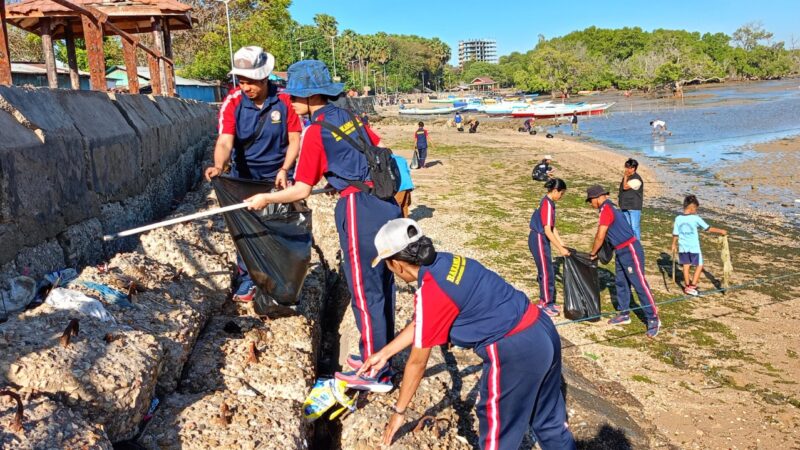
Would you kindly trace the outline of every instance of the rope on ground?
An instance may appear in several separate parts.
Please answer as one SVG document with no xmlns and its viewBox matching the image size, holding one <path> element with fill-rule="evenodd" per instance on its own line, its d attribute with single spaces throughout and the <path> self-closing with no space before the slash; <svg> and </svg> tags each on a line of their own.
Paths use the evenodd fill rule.
<svg viewBox="0 0 800 450">
<path fill-rule="evenodd" d="M 719 288 L 700 292 L 700 296 L 704 297 L 719 293 L 744 289 L 765 284 L 770 284 L 775 281 L 787 279 L 798 276 L 800 276 L 800 271 L 792 273 L 770 277 L 757 279 L 749 282 L 724 288 Z M 579 319 L 559 322 L 555 324 L 556 327 L 594 320 L 616 315 L 620 312 L 614 311 L 600 314 Z M 659 302 L 654 303 L 658 306 L 670 304 L 697 298 L 697 296 L 689 295 L 678 296 Z M 629 312 L 645 309 L 642 305 L 629 309 Z"/>
</svg>

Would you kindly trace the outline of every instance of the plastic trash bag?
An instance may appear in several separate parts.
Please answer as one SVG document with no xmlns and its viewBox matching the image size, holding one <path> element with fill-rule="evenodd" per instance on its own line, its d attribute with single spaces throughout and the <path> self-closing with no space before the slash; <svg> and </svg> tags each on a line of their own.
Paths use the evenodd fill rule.
<svg viewBox="0 0 800 450">
<path fill-rule="evenodd" d="M 412 159 L 410 166 L 411 170 L 420 168 L 419 167 L 419 155 L 417 150 L 415 150 L 413 154 Z"/>
<path fill-rule="evenodd" d="M 356 397 L 348 397 L 346 394 L 346 382 L 330 378 L 320 378 L 315 383 L 310 393 L 304 402 L 303 407 L 303 413 L 304 417 L 307 421 L 312 422 L 322 417 L 325 413 L 337 404 L 342 405 L 330 414 L 329 420 L 334 420 L 346 410 L 352 412 L 356 409 L 355 405 Z"/>
<path fill-rule="evenodd" d="M 296 305 L 310 264 L 312 243 L 312 212 L 303 201 L 290 204 L 272 205 L 260 211 L 251 211 L 247 209 L 236 210 L 223 214 L 237 250 L 254 282 L 269 299 L 256 295 L 255 309 L 258 314 L 267 314 L 271 307 L 268 301 L 270 298 L 279 304 L 285 306 Z M 223 176 L 212 179 L 212 184 L 222 207 L 239 203 L 245 199 L 259 193 L 270 192 L 274 186 L 272 182 L 248 180 Z"/>
<path fill-rule="evenodd" d="M 104 322 L 109 322 L 116 323 L 115 319 L 109 314 L 100 301 L 87 296 L 77 291 L 63 288 L 54 288 L 50 293 L 45 301 L 45 303 L 57 309 L 66 310 L 72 310 L 88 316 L 96 318 Z"/>
<path fill-rule="evenodd" d="M 600 311 L 599 283 L 596 261 L 592 261 L 589 254 L 576 251 L 570 248 L 571 255 L 564 258 L 563 280 L 564 284 L 564 315 L 567 319 L 576 320 L 599 315 Z M 590 320 L 597 321 L 599 317 Z"/>
<path fill-rule="evenodd" d="M 21 311 L 27 307 L 34 299 L 37 291 L 37 284 L 35 280 L 26 276 L 18 276 L 10 280 L 10 289 L 7 291 L 0 291 L 0 302 L 2 302 L 2 309 L 6 312 L 12 312 Z"/>
</svg>

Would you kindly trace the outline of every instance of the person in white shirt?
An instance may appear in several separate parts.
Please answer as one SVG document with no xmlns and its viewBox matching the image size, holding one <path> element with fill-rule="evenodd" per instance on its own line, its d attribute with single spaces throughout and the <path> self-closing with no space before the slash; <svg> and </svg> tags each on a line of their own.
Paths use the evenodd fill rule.
<svg viewBox="0 0 800 450">
<path fill-rule="evenodd" d="M 666 122 L 660 119 L 655 119 L 657 120 L 650 121 L 650 125 L 652 128 L 652 133 L 655 137 L 655 135 L 660 135 L 665 133 L 669 133 L 670 136 L 672 132 L 668 132 L 667 130 Z"/>
</svg>

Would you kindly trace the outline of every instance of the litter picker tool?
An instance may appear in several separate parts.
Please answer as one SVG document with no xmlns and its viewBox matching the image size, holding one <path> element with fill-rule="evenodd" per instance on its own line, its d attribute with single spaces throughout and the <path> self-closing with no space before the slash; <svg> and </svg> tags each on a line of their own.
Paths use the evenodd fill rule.
<svg viewBox="0 0 800 450">
<path fill-rule="evenodd" d="M 241 203 L 230 205 L 196 213 L 163 221 L 103 236 L 103 241 L 111 241 L 120 238 L 138 234 L 155 229 L 186 222 L 198 219 L 228 212 L 243 209 L 249 206 L 249 202 L 241 202 Z M 330 188 L 312 190 L 311 195 L 315 195 L 332 192 L 336 189 Z"/>
</svg>

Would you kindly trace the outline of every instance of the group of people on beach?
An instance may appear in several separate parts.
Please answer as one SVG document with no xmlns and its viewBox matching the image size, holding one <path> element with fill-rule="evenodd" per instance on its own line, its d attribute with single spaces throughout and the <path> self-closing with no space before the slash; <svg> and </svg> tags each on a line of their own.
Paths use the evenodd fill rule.
<svg viewBox="0 0 800 450">
<path fill-rule="evenodd" d="M 494 272 L 472 259 L 438 250 L 416 221 L 407 218 L 411 187 L 401 186 L 395 196 L 379 196 L 374 162 L 366 158 L 382 141 L 364 120 L 330 102 L 343 91 L 343 84 L 333 82 L 327 67 L 321 61 L 303 60 L 288 67 L 288 84 L 282 93 L 267 79 L 275 64 L 273 56 L 258 47 L 245 47 L 236 52 L 232 72 L 240 85 L 224 100 L 219 113 L 219 134 L 214 153 L 214 165 L 204 171 L 209 180 L 228 171 L 232 177 L 273 181 L 277 190 L 248 197 L 249 208 L 256 211 L 277 203 L 289 203 L 306 199 L 323 177 L 339 197 L 334 213 L 355 322 L 360 334 L 358 354 L 348 355 L 346 363 L 350 370 L 335 373 L 335 377 L 355 389 L 389 393 L 394 387 L 392 357 L 411 346 L 397 400 L 382 438 L 387 445 L 405 421 L 406 411 L 422 378 L 433 347 L 449 343 L 474 350 L 483 360 L 479 399 L 475 407 L 479 423 L 481 449 L 517 449 L 529 429 L 543 449 L 570 449 L 576 446 L 567 423 L 565 401 L 561 391 L 561 342 L 551 317 L 557 315 L 551 246 L 561 255 L 570 254 L 556 229 L 556 205 L 567 189 L 567 182 L 553 176 L 550 156 L 543 161 L 547 192 L 531 217 L 529 244 L 539 275 L 539 303 L 534 303 Z M 644 276 L 644 257 L 639 228 L 643 185 L 636 160 L 629 160 L 620 187 L 620 209 L 610 201 L 609 192 L 600 186 L 587 188 L 586 201 L 599 211 L 599 225 L 590 253 L 594 259 L 607 241 L 615 250 L 619 314 L 610 321 L 615 324 L 629 323 L 631 285 L 638 294 L 647 318 L 647 336 L 656 337 L 661 325 L 653 296 Z M 716 231 L 694 216 L 697 200 L 687 198 L 686 216 L 676 221 L 676 242 L 689 263 L 702 264 L 702 257 L 687 245 L 693 225 Z M 414 319 L 395 334 L 395 277 L 417 285 L 414 300 Z M 257 291 L 240 259 L 235 301 L 252 301 Z M 420 169 L 425 166 L 430 138 L 421 121 L 414 135 Z M 410 178 L 405 160 L 394 155 L 399 170 Z M 305 129 L 300 117 L 309 118 Z M 398 196 L 408 190 L 407 200 Z"/>
<path fill-rule="evenodd" d="M 259 47 L 244 47 L 235 53 L 233 72 L 240 86 L 223 101 L 219 117 L 219 135 L 214 154 L 214 165 L 204 171 L 208 179 L 222 175 L 229 165 L 232 176 L 273 181 L 280 190 L 262 193 L 246 199 L 255 211 L 276 203 L 288 203 L 306 199 L 323 176 L 339 197 L 334 214 L 342 252 L 344 273 L 351 296 L 351 304 L 360 336 L 358 354 L 348 355 L 346 363 L 352 370 L 334 374 L 350 387 L 384 393 L 393 389 L 392 357 L 411 346 L 398 397 L 384 434 L 384 442 L 388 444 L 405 421 L 406 410 L 423 376 L 432 347 L 448 343 L 473 349 L 484 361 L 477 407 L 481 449 L 516 449 L 530 429 L 543 449 L 575 449 L 575 442 L 568 428 L 565 401 L 561 393 L 561 368 L 560 339 L 550 318 L 528 300 L 527 296 L 475 260 L 437 250 L 415 221 L 404 217 L 395 198 L 380 198 L 374 192 L 373 172 L 364 153 L 367 146 L 378 146 L 381 138 L 352 113 L 329 102 L 343 91 L 343 85 L 333 82 L 325 63 L 313 60 L 301 61 L 289 66 L 287 87 L 281 94 L 267 78 L 274 66 L 274 57 Z M 418 286 L 414 300 L 415 318 L 399 334 L 395 333 L 395 277 Z M 233 297 L 239 301 L 252 301 L 256 290 L 240 263 L 240 283 Z M 311 124 L 303 130 L 301 116 L 308 116 Z"/>
</svg>

